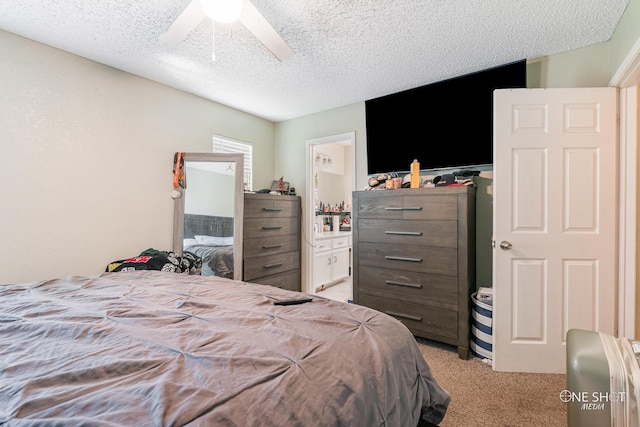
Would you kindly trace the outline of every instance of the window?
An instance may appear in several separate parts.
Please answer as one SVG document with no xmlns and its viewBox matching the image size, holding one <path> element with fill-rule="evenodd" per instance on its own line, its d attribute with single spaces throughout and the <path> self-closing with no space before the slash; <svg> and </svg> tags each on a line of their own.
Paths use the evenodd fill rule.
<svg viewBox="0 0 640 427">
<path fill-rule="evenodd" d="M 251 144 L 247 142 L 234 139 L 218 135 L 214 135 L 213 140 L 213 153 L 237 153 L 244 154 L 244 173 L 243 182 L 245 191 L 252 191 L 252 154 L 253 148 Z"/>
</svg>

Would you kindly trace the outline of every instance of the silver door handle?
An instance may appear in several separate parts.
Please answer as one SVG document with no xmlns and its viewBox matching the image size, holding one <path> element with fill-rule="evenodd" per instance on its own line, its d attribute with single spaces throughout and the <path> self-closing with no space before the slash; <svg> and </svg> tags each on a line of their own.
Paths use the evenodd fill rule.
<svg viewBox="0 0 640 427">
<path fill-rule="evenodd" d="M 500 248 L 504 250 L 509 250 L 512 248 L 512 244 L 510 242 L 503 240 L 500 244 Z"/>
</svg>

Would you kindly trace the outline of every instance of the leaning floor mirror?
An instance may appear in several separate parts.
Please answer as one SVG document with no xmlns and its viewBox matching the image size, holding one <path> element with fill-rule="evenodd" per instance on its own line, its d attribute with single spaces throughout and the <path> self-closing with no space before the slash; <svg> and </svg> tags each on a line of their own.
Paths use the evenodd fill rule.
<svg viewBox="0 0 640 427">
<path fill-rule="evenodd" d="M 173 251 L 182 255 L 186 250 L 202 259 L 202 275 L 212 275 L 242 280 L 242 232 L 244 199 L 243 194 L 243 174 L 244 156 L 239 154 L 196 153 L 181 153 L 183 177 L 182 184 L 175 189 L 174 200 Z"/>
</svg>

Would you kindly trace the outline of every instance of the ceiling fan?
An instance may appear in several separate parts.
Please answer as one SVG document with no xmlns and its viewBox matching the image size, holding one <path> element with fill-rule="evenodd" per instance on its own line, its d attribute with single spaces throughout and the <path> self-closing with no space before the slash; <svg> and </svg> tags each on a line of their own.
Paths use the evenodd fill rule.
<svg viewBox="0 0 640 427">
<path fill-rule="evenodd" d="M 231 23 L 237 20 L 256 36 L 278 60 L 283 61 L 288 58 L 294 53 L 278 33 L 249 0 L 192 0 L 159 39 L 163 42 L 174 45 L 178 43 L 204 19 L 210 18 L 215 22 Z"/>
</svg>

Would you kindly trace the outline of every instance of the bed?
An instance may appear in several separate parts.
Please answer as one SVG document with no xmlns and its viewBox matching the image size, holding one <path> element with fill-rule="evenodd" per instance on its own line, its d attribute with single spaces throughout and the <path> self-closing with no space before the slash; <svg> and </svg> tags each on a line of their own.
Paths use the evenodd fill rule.
<svg viewBox="0 0 640 427">
<path fill-rule="evenodd" d="M 618 338 L 603 333 L 579 329 L 570 329 L 567 334 L 566 350 L 567 354 L 567 390 L 563 391 L 560 397 L 567 405 L 568 427 L 640 426 L 639 404 L 640 400 L 640 367 L 638 359 L 640 352 L 640 342 L 622 338 Z"/>
<path fill-rule="evenodd" d="M 409 330 L 394 318 L 368 308 L 268 286 L 220 278 L 148 270 L 110 273 L 87 277 L 75 276 L 26 284 L 0 286 L 0 425 L 74 426 L 79 425 L 114 426 L 407 426 L 437 424 L 444 418 L 450 401 L 449 393 L 438 384 Z M 273 301 L 308 296 L 313 301 L 295 305 L 275 305 Z"/>
<path fill-rule="evenodd" d="M 233 217 L 226 217 L 190 214 L 184 214 L 184 234 L 183 251 L 190 252 L 202 259 L 202 275 L 209 276 L 216 276 L 228 278 L 234 277 Z"/>
</svg>

